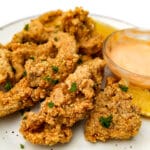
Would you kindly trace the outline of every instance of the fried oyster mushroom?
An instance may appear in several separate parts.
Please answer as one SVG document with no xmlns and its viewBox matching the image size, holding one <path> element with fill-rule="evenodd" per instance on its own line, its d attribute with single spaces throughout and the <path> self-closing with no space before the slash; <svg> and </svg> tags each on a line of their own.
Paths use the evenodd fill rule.
<svg viewBox="0 0 150 150">
<path fill-rule="evenodd" d="M 75 10 L 71 10 L 64 12 L 60 10 L 55 11 L 51 11 L 44 14 L 35 19 L 31 20 L 31 22 L 25 26 L 23 30 L 15 35 L 12 40 L 7 46 L 11 50 L 15 42 L 16 43 L 25 43 L 30 42 L 34 43 L 38 45 L 43 44 L 48 42 L 49 36 L 51 33 L 60 31 L 69 33 L 70 34 L 74 36 L 77 42 L 79 49 L 80 52 L 84 54 L 91 55 L 95 54 L 96 53 L 101 53 L 102 45 L 102 41 L 103 43 L 104 39 L 95 29 L 95 23 L 89 16 L 89 15 L 88 11 L 86 11 L 79 7 L 78 6 Z"/>
<path fill-rule="evenodd" d="M 34 144 L 47 145 L 53 145 L 59 143 L 64 143 L 69 142 L 72 136 L 72 131 L 71 127 L 78 121 L 85 119 L 91 109 L 93 109 L 93 99 L 95 95 L 94 87 L 96 75 L 102 76 L 102 72 L 105 62 L 97 57 L 96 59 L 90 61 L 77 67 L 74 73 L 70 74 L 65 81 L 55 86 L 51 92 L 49 97 L 47 97 L 45 101 L 41 104 L 41 108 L 38 114 L 33 112 L 25 113 L 24 119 L 22 121 L 20 131 L 26 140 L 27 140 Z"/>
<path fill-rule="evenodd" d="M 12 80 L 14 79 L 14 75 L 11 64 L 10 63 L 11 56 L 11 52 L 4 48 L 0 48 L 0 84 L 1 84 L 5 83 L 7 79 Z"/>
<path fill-rule="evenodd" d="M 96 97 L 95 100 L 95 106 L 91 113 L 90 113 L 89 117 L 86 122 L 85 127 L 85 137 L 88 141 L 93 142 L 97 142 L 98 140 L 104 142 L 108 140 L 114 139 L 118 139 L 122 140 L 129 139 L 137 134 L 141 125 L 140 112 L 138 108 L 132 104 L 132 97 L 124 91 L 127 91 L 119 88 L 121 87 L 119 83 L 112 83 L 108 85 L 107 86 L 102 93 L 101 91 Z"/>
<path fill-rule="evenodd" d="M 49 93 L 55 85 L 59 82 L 64 80 L 69 74 L 73 72 L 76 66 L 78 59 L 76 43 L 73 37 L 67 33 L 59 32 L 51 36 L 51 41 L 54 46 L 55 44 L 54 50 L 55 52 L 57 48 L 57 52 L 55 58 L 51 58 L 50 56 L 42 57 L 47 54 L 48 54 L 46 50 L 44 55 L 44 50 L 42 54 L 41 55 L 40 49 L 38 55 L 34 56 L 34 58 L 30 59 L 27 60 L 25 65 L 26 71 L 26 75 L 16 84 L 8 91 L 7 92 L 1 91 L 0 96 L 0 117 L 3 117 L 7 115 L 15 112 L 19 110 L 33 106 L 36 103 L 42 99 L 45 99 L 48 95 L 49 97 Z M 55 42 L 54 38 L 58 38 L 60 40 L 56 41 Z M 22 65 L 19 62 L 18 65 Z M 18 60 L 20 59 L 22 58 L 18 58 Z"/>
</svg>

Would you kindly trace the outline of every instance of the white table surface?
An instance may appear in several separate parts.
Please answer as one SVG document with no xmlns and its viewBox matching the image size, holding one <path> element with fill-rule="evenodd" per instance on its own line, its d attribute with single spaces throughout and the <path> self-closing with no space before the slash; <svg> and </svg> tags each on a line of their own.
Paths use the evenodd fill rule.
<svg viewBox="0 0 150 150">
<path fill-rule="evenodd" d="M 150 29 L 150 1 L 148 0 L 0 0 L 0 27 L 11 22 L 22 18 L 39 14 L 50 10 L 59 9 L 67 10 L 68 9 L 73 8 L 76 6 L 81 6 L 86 9 L 90 11 L 92 13 L 98 14 L 111 17 L 125 21 L 133 24 L 137 26 Z"/>
</svg>

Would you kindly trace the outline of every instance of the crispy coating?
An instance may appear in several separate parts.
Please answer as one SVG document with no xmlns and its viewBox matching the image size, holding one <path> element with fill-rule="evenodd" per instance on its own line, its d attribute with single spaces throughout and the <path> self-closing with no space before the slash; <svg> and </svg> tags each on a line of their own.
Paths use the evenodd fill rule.
<svg viewBox="0 0 150 150">
<path fill-rule="evenodd" d="M 83 10 L 82 8 L 77 8 L 73 11 L 71 10 L 65 13 L 63 19 L 62 18 L 63 31 L 68 32 L 73 35 L 74 35 L 78 43 L 79 49 L 79 51 L 85 54 L 90 55 L 94 54 L 98 52 L 100 53 L 101 49 L 102 49 L 102 45 L 103 39 L 101 35 L 95 31 L 94 24 L 93 20 L 89 17 L 88 16 L 88 12 Z"/>
<path fill-rule="evenodd" d="M 36 73 L 34 72 L 33 74 L 31 67 L 37 66 L 38 68 L 38 65 L 43 66 L 43 70 L 44 69 L 44 65 L 48 68 L 49 66 L 50 70 L 52 70 L 51 68 L 52 64 L 53 66 L 57 66 L 60 68 L 58 74 L 62 74 L 62 72 L 66 72 L 66 75 L 62 75 L 64 76 L 64 79 L 68 73 L 67 71 L 70 70 L 70 72 L 74 69 L 74 65 L 78 58 L 77 54 L 76 56 L 77 50 L 77 48 L 76 43 L 73 37 L 66 33 L 60 32 L 56 32 L 58 33 L 51 34 L 50 38 L 49 36 L 49 41 L 45 44 L 37 46 L 34 44 L 16 44 L 16 47 L 14 44 L 12 55 L 12 64 L 16 71 L 16 72 L 15 76 L 17 81 L 22 77 L 23 73 L 25 70 L 24 65 L 27 60 L 30 60 L 27 62 L 26 69 L 27 73 L 29 78 L 31 75 L 32 74 L 35 78 Z M 50 72 L 46 72 L 50 75 L 53 73 L 49 71 Z M 44 59 L 47 64 L 48 65 L 47 67 L 45 62 L 44 64 Z M 28 72 L 29 67 L 31 70 L 29 71 Z M 36 69 L 38 72 L 37 68 L 33 68 Z M 60 77 L 59 77 L 60 79 L 62 78 Z M 57 38 L 57 42 L 56 40 Z M 34 58 L 34 62 L 33 60 Z"/>
<path fill-rule="evenodd" d="M 55 47 L 56 50 L 58 51 L 55 57 L 46 59 L 46 61 L 41 59 L 39 57 L 33 61 L 34 60 L 28 60 L 25 66 L 26 71 L 27 73 L 27 77 L 30 83 L 30 86 L 33 87 L 39 87 L 46 88 L 52 85 L 53 81 L 57 81 L 60 82 L 64 80 L 68 75 L 69 74 L 74 71 L 75 67 L 79 57 L 77 54 L 77 50 L 76 43 L 73 37 L 67 33 L 59 32 L 52 34 L 51 39 L 52 42 Z M 54 73 L 53 67 L 57 67 L 58 69 L 57 74 L 55 71 Z"/>
<path fill-rule="evenodd" d="M 47 145 L 51 146 L 57 143 L 65 143 L 69 142 L 72 136 L 72 131 L 70 127 L 67 127 L 60 124 L 55 124 L 54 126 L 50 126 L 47 122 L 46 124 L 44 117 L 43 119 L 43 116 L 30 112 L 27 114 L 25 114 L 25 115 L 22 122 L 20 131 L 26 139 L 34 144 Z M 31 116 L 33 117 L 30 117 Z"/>
<path fill-rule="evenodd" d="M 27 105 L 29 107 L 33 105 L 33 101 L 29 99 L 30 96 L 32 92 L 32 89 L 27 86 L 28 82 L 26 79 L 24 79 L 19 82 L 19 83 L 15 85 L 15 87 L 8 92 L 7 93 L 1 92 L 0 95 L 0 117 L 2 117 L 12 113 L 23 108 Z"/>
<path fill-rule="evenodd" d="M 51 91 L 54 86 L 60 81 L 64 80 L 74 69 L 76 65 L 76 63 L 78 59 L 76 44 L 74 38 L 66 33 L 60 32 L 59 32 L 54 35 L 52 35 L 52 42 L 56 42 L 56 44 L 54 43 L 58 51 L 56 57 L 57 58 L 49 58 L 51 57 L 46 58 L 47 56 L 48 52 L 46 50 L 42 50 L 38 53 L 37 54 L 34 59 L 29 59 L 26 64 L 26 71 L 27 75 L 24 83 L 24 79 L 21 79 L 10 91 L 6 92 L 2 92 L 0 96 L 0 117 L 7 115 L 24 108 L 29 107 L 33 105 L 42 99 L 49 95 L 49 91 Z M 13 52 L 24 52 L 20 54 L 22 54 L 26 53 L 26 55 L 31 53 L 33 54 L 34 53 L 27 49 L 25 52 L 22 50 L 23 51 L 17 50 Z M 52 66 L 57 66 L 58 70 L 57 74 L 52 68 Z M 54 41 L 53 37 L 59 38 L 59 41 Z M 20 58 L 16 57 L 16 61 L 18 60 L 24 61 Z M 27 92 L 29 88 L 33 92 Z M 21 104 L 25 102 L 25 104 Z M 42 56 L 45 55 L 46 57 Z M 34 101 L 34 103 L 31 102 Z M 44 60 L 42 59 L 45 58 Z M 26 96 L 21 96 L 24 95 Z M 21 107 L 19 106 L 22 105 Z"/>
<path fill-rule="evenodd" d="M 99 140 L 104 142 L 111 139 L 121 139 L 121 140 L 125 139 L 129 139 L 137 134 L 141 125 L 141 122 L 139 113 L 139 109 L 132 104 L 131 101 L 132 100 L 131 96 L 124 92 L 118 87 L 118 83 L 114 83 L 107 86 L 104 90 L 104 92 L 100 92 L 96 97 L 95 102 L 95 107 L 92 111 L 85 125 L 85 136 L 88 141 L 92 142 L 96 142 Z M 110 116 L 112 116 L 112 121 L 108 127 L 103 126 L 100 120 L 101 116 L 106 118 Z"/>
<path fill-rule="evenodd" d="M 61 31 L 66 32 L 74 36 L 77 42 L 79 49 L 80 52 L 85 54 L 90 55 L 97 53 L 101 53 L 103 38 L 100 34 L 95 31 L 95 24 L 93 20 L 88 16 L 88 12 L 79 7 L 78 7 L 74 10 L 70 10 L 66 12 L 62 12 L 61 10 L 53 11 L 44 14 L 35 19 L 34 19 L 28 24 L 28 28 L 26 30 L 24 29 L 20 32 L 15 35 L 12 40 L 7 46 L 11 49 L 12 45 L 12 43 L 21 43 L 32 42 L 38 44 L 47 43 L 48 40 L 51 33 Z"/>
<path fill-rule="evenodd" d="M 10 48 L 11 44 L 12 43 L 21 43 L 32 42 L 38 44 L 42 44 L 47 42 L 49 37 L 50 33 L 45 31 L 45 29 L 43 25 L 39 20 L 35 19 L 34 21 L 33 19 L 29 25 L 27 23 L 28 27 L 28 30 L 23 29 L 22 31 L 14 35 L 13 39 L 12 39 L 11 43 L 9 43 L 8 45 Z"/>
<path fill-rule="evenodd" d="M 23 44 L 19 43 L 11 43 L 11 48 L 9 47 L 6 48 L 11 49 L 11 51 L 7 50 L 1 50 L 1 55 L 3 52 L 3 58 L 4 60 L 4 53 L 8 52 L 7 53 L 7 57 L 8 55 L 9 53 L 9 58 L 8 56 L 6 61 L 6 57 L 5 56 L 5 61 L 9 62 L 10 67 L 6 66 L 8 67 L 2 70 L 5 70 L 11 68 L 11 74 L 13 74 L 13 80 L 16 84 L 23 76 L 23 74 L 25 70 L 25 68 L 24 66 L 27 60 L 29 59 L 33 59 L 37 57 L 41 59 L 42 60 L 47 59 L 49 57 L 54 57 L 56 54 L 56 50 L 53 45 L 52 42 L 51 38 L 47 43 L 39 45 L 33 44 L 35 43 L 27 43 Z M 1 61 L 5 62 L 3 60 Z M 12 69 L 13 67 L 13 71 Z"/>
<path fill-rule="evenodd" d="M 96 56 L 102 56 L 101 53 L 103 38 L 95 29 L 95 22 L 88 16 L 88 12 L 78 7 L 74 10 L 70 10 L 66 12 L 59 10 L 46 13 L 34 19 L 28 24 L 27 23 L 22 31 L 14 35 L 13 39 L 6 45 L 0 45 L 0 113 L 0 118 L 25 108 L 31 107 L 41 100 L 43 100 L 39 112 L 35 113 L 31 112 L 25 113 L 25 114 L 21 123 L 20 131 L 25 138 L 33 144 L 48 145 L 54 145 L 58 143 L 66 143 L 70 141 L 72 136 L 72 126 L 79 121 L 85 119 L 89 116 L 85 126 L 85 135 L 87 139 L 92 142 L 96 142 L 98 140 L 105 141 L 109 139 L 127 139 L 137 134 L 141 123 L 138 109 L 131 104 L 131 97 L 119 89 L 117 83 L 113 84 L 110 79 L 109 85 L 105 88 L 104 92 L 100 92 L 102 85 L 102 76 L 104 72 L 105 61 Z M 101 117 L 106 117 L 112 115 L 112 121 L 109 128 L 105 128 L 100 124 L 99 119 Z M 6 84 L 11 82 L 11 86 Z M 9 91 L 4 90 L 5 87 Z"/>
<path fill-rule="evenodd" d="M 74 71 L 78 57 L 77 53 L 79 48 L 79 41 L 82 35 L 86 36 L 94 32 L 93 24 L 94 24 L 88 16 L 88 13 L 80 8 L 77 8 L 73 11 L 64 12 L 57 10 L 59 11 L 50 12 L 41 16 L 37 19 L 33 19 L 29 25 L 19 33 L 15 35 L 12 41 L 8 45 L 4 46 L 9 50 L 10 55 L 9 59 L 5 57 L 5 61 L 7 65 L 3 70 L 5 72 L 1 81 L 5 83 L 10 80 L 12 83 L 13 88 L 17 89 L 18 84 L 14 85 L 21 80 L 27 73 L 28 84 L 29 88 L 34 88 L 33 93 L 30 97 L 39 101 L 39 95 L 38 91 L 47 89 L 47 93 L 49 93 L 56 83 L 63 81 L 68 75 Z M 58 71 L 56 74 L 52 69 L 52 67 L 58 67 Z M 0 101 L 3 103 L 3 98 L 7 92 L 2 92 L 2 97 Z M 15 106 L 13 110 L 5 113 L 7 114 L 11 113 L 15 111 Z M 76 29 L 80 31 L 75 35 Z M 78 24 L 74 23 L 77 19 Z M 14 69 L 10 71 L 10 67 Z M 37 96 L 31 96 L 35 94 Z M 84 30 L 82 30 L 84 25 Z M 72 28 L 74 30 L 69 30 Z M 3 55 L 5 53 L 2 51 Z M 16 111 L 19 109 L 17 107 Z M 70 19 L 67 18 L 70 16 Z M 66 27 L 65 22 L 67 25 Z"/>
<path fill-rule="evenodd" d="M 0 48 L 0 84 L 4 83 L 7 79 L 9 79 L 13 80 L 14 79 L 14 75 L 11 65 L 9 61 L 11 56 L 11 52 L 6 49 L 2 48 Z"/>
<path fill-rule="evenodd" d="M 82 120 L 86 117 L 88 113 L 93 107 L 93 99 L 95 94 L 94 89 L 95 78 L 93 77 L 95 76 L 94 71 L 92 71 L 92 66 L 96 66 L 93 69 L 94 70 L 96 69 L 100 77 L 101 75 L 101 71 L 104 67 L 104 63 L 101 59 L 97 58 L 95 60 L 91 60 L 85 64 L 78 66 L 74 73 L 69 75 L 65 81 L 64 83 L 61 83 L 56 86 L 53 90 L 50 95 L 50 97 L 47 97 L 45 101 L 42 103 L 40 111 L 38 114 L 30 113 L 26 113 L 25 115 L 26 119 L 22 121 L 20 131 L 26 139 L 32 143 L 36 144 L 49 145 L 53 145 L 57 143 L 62 143 L 62 140 L 58 141 L 59 138 L 62 133 L 60 132 L 60 128 L 64 128 L 68 130 L 74 125 L 77 121 Z M 63 141 L 68 142 L 69 142 L 70 138 L 71 138 L 70 133 L 68 138 L 66 134 L 66 136 Z M 58 128 L 56 127 L 59 126 L 58 130 L 54 131 L 60 134 L 58 134 L 53 135 L 53 128 L 54 129 Z M 75 85 L 73 92 L 71 89 L 72 88 L 72 84 L 76 84 Z M 30 118 L 34 118 L 34 120 L 32 123 Z M 54 136 L 51 139 L 50 135 Z M 45 139 L 49 139 L 49 143 L 47 140 Z M 57 139 L 55 141 L 55 143 L 53 139 Z M 66 140 L 67 137 L 68 140 Z M 42 130 L 41 128 L 42 125 Z"/>
<path fill-rule="evenodd" d="M 14 43 L 21 43 L 32 42 L 38 44 L 42 44 L 47 42 L 51 33 L 58 31 L 63 31 L 59 29 L 61 24 L 62 24 L 62 21 L 61 21 L 63 13 L 61 10 L 57 10 L 55 11 L 51 11 L 44 14 L 40 16 L 39 17 L 32 20 L 31 21 L 30 23 L 25 25 L 25 26 L 27 26 L 26 30 L 25 28 L 20 32 L 14 35 L 14 36 L 11 42 L 7 45 L 10 49 L 12 45 Z"/>
<path fill-rule="evenodd" d="M 35 19 L 31 20 L 31 22 L 20 32 L 16 34 L 13 38 L 11 42 L 6 45 L 6 48 L 12 51 L 12 59 L 10 60 L 12 65 L 15 70 L 15 82 L 17 82 L 22 78 L 24 71 L 25 71 L 24 66 L 29 58 L 44 55 L 42 59 L 46 59 L 48 55 L 52 56 L 53 57 L 56 55 L 57 51 L 57 46 L 56 41 L 52 40 L 52 36 L 56 40 L 54 32 L 55 33 L 56 33 L 60 31 L 66 32 L 70 34 L 75 38 L 79 51 L 79 53 L 83 53 L 89 55 L 89 56 L 96 53 L 101 53 L 102 42 L 103 40 L 100 35 L 100 34 L 96 32 L 94 26 L 95 24 L 93 20 L 88 16 L 88 12 L 82 9 L 77 7 L 75 10 L 72 10 L 65 12 L 60 11 L 62 10 L 52 11 L 44 14 Z M 74 47 L 74 43 L 73 41 L 73 45 Z"/>
</svg>

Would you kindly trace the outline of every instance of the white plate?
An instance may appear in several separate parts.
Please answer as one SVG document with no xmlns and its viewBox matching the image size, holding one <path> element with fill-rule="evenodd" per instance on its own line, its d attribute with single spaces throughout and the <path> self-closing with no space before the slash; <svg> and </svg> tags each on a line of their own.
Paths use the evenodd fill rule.
<svg viewBox="0 0 150 150">
<path fill-rule="evenodd" d="M 71 142 L 67 144 L 60 144 L 53 147 L 52 147 L 33 145 L 26 141 L 19 132 L 19 125 L 22 117 L 21 117 L 20 113 L 17 113 L 10 116 L 0 119 L 0 150 L 17 150 L 21 149 L 19 144 L 23 144 L 25 146 L 24 150 L 51 150 L 51 148 L 54 150 L 149 150 L 150 148 L 150 120 L 142 118 L 142 125 L 138 135 L 130 140 L 124 141 L 116 141 L 118 140 L 109 141 L 105 143 L 99 142 L 95 144 L 86 141 L 84 137 L 83 123 L 79 124 L 74 127 L 74 133 Z M 13 34 L 21 30 L 24 26 L 32 17 L 28 18 L 26 18 L 12 23 L 0 28 L 0 42 L 3 43 L 7 43 L 12 38 Z M 109 24 L 119 29 L 127 28 L 129 27 L 133 27 L 132 25 L 124 22 L 107 17 L 97 15 L 93 15 L 91 16 L 98 20 L 107 24 Z"/>
</svg>

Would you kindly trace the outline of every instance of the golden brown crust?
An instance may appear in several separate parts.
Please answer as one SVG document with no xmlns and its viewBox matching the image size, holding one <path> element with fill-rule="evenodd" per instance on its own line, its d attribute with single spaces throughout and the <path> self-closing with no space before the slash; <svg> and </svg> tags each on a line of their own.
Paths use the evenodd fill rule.
<svg viewBox="0 0 150 150">
<path fill-rule="evenodd" d="M 3 117 L 19 110 L 33 106 L 42 99 L 44 101 L 41 105 L 40 111 L 37 113 L 30 112 L 25 114 L 22 121 L 20 131 L 25 138 L 33 144 L 48 145 L 53 145 L 59 143 L 65 143 L 69 142 L 72 136 L 72 126 L 77 122 L 84 119 L 89 115 L 90 111 L 94 108 L 86 125 L 85 134 L 88 140 L 94 142 L 98 140 L 104 141 L 112 138 L 121 139 L 125 139 L 135 135 L 140 127 L 140 121 L 137 109 L 132 105 L 130 104 L 131 98 L 126 94 L 121 92 L 116 86 L 110 78 L 109 84 L 105 91 L 100 93 L 103 73 L 105 61 L 96 57 L 101 55 L 101 53 L 103 38 L 95 29 L 95 22 L 88 16 L 88 12 L 79 7 L 74 10 L 70 10 L 66 12 L 59 10 L 46 13 L 33 20 L 25 26 L 23 30 L 15 35 L 10 43 L 0 47 L 0 88 L 4 89 L 5 86 L 8 80 L 12 85 L 7 87 L 9 91 L 0 91 L 0 117 Z M 114 122 L 108 130 L 104 129 L 97 121 L 97 117 L 110 115 L 108 114 L 112 113 Z M 96 103 L 94 103 L 95 97 L 96 95 Z"/>
<path fill-rule="evenodd" d="M 21 127 L 22 129 L 20 130 L 21 132 L 27 140 L 34 144 L 47 145 L 51 146 L 52 145 L 59 143 L 64 143 L 69 142 L 72 136 L 72 133 L 71 128 L 63 126 L 59 124 L 55 124 L 54 126 L 51 126 L 45 122 L 43 116 L 40 116 L 31 112 L 27 114 L 25 114 L 24 120 L 22 122 Z M 26 117 L 27 119 L 29 121 L 26 121 Z M 31 116 L 33 117 L 30 117 Z"/>
<path fill-rule="evenodd" d="M 91 142 L 95 142 L 99 140 L 104 142 L 110 139 L 121 139 L 121 140 L 125 139 L 129 139 L 137 134 L 141 125 L 141 122 L 139 113 L 139 109 L 132 104 L 131 101 L 132 100 L 131 96 L 124 92 L 118 87 L 118 83 L 114 83 L 107 86 L 104 91 L 97 95 L 96 99 L 95 100 L 95 107 L 93 111 L 91 113 L 85 125 L 85 136 L 87 140 Z M 102 117 L 110 117 L 108 116 L 112 116 L 112 121 L 110 125 L 110 127 L 106 128 L 101 124 L 100 119 Z"/>
<path fill-rule="evenodd" d="M 33 19 L 30 24 L 19 33 L 15 35 L 11 42 L 4 47 L 9 50 L 4 51 L 2 50 L 1 54 L 5 54 L 4 52 L 8 51 L 10 56 L 9 58 L 4 57 L 3 63 L 7 61 L 7 66 L 3 70 L 4 72 L 1 78 L 3 83 L 6 84 L 7 80 L 11 82 L 15 92 L 19 83 L 15 85 L 18 82 L 27 74 L 28 84 L 29 88 L 34 88 L 32 95 L 30 97 L 34 100 L 39 101 L 38 97 L 42 95 L 43 99 L 47 95 L 54 85 L 46 81 L 45 78 L 49 76 L 54 82 L 59 80 L 59 82 L 63 81 L 68 75 L 74 71 L 78 57 L 77 53 L 80 48 L 81 43 L 80 40 L 81 38 L 83 40 L 88 35 L 89 38 L 93 35 L 94 31 L 93 22 L 88 16 L 88 12 L 83 10 L 82 8 L 77 8 L 73 11 L 63 12 L 59 10 L 47 13 L 43 15 L 36 19 Z M 60 69 L 57 74 L 52 71 L 52 66 L 56 66 Z M 3 98 L 7 93 L 2 92 L 2 96 L 0 101 L 3 102 Z M 5 114 L 13 113 L 15 109 L 14 107 L 13 111 L 9 111 Z M 43 90 L 47 89 L 46 94 L 43 94 Z M 97 42 L 98 46 L 101 43 Z M 87 52 L 88 54 L 88 48 L 86 48 Z M 19 109 L 17 107 L 16 111 Z M 78 31 L 78 33 L 74 32 Z"/>
<path fill-rule="evenodd" d="M 2 48 L 0 48 L 0 84 L 5 83 L 6 80 L 8 79 L 13 80 L 14 78 L 14 74 L 10 63 L 11 57 L 11 52 L 6 49 Z"/>
<path fill-rule="evenodd" d="M 93 20 L 88 16 L 88 11 L 86 11 L 79 7 L 78 7 L 74 10 L 70 10 L 66 12 L 62 12 L 61 10 L 53 11 L 46 13 L 31 21 L 28 26 L 28 30 L 23 30 L 15 35 L 12 40 L 8 45 L 9 49 L 13 43 L 22 43 L 31 42 L 35 43 L 39 45 L 40 44 L 47 43 L 48 40 L 51 33 L 57 32 L 59 31 L 66 32 L 74 36 L 77 42 L 79 49 L 80 52 L 85 54 L 90 55 L 97 53 L 101 54 L 101 53 L 103 38 L 100 34 L 95 31 L 95 24 Z"/>
<path fill-rule="evenodd" d="M 2 117 L 9 114 L 24 108 L 29 107 L 33 105 L 37 102 L 49 95 L 49 91 L 51 91 L 54 86 L 59 82 L 63 81 L 74 69 L 76 65 L 78 58 L 76 44 L 74 38 L 66 33 L 60 32 L 53 34 L 50 38 L 51 49 L 49 50 L 43 48 L 43 49 L 39 50 L 40 46 L 37 49 L 34 47 L 29 48 L 30 46 L 24 47 L 18 47 L 17 50 L 13 51 L 12 59 L 12 63 L 15 69 L 16 74 L 15 74 L 17 82 L 22 76 L 23 78 L 23 73 L 26 69 L 26 79 L 21 79 L 12 89 L 11 91 L 7 92 L 2 92 L 1 96 L 0 97 L 0 108 L 1 106 L 0 113 L 0 117 Z M 52 45 L 54 44 L 58 51 L 57 53 L 58 53 L 55 58 L 51 58 L 48 54 L 53 51 L 52 50 Z M 28 88 L 29 89 L 33 91 L 28 93 L 28 100 L 25 98 L 20 96 L 23 94 L 27 95 L 26 94 Z M 57 73 L 53 72 L 52 66 L 56 66 L 59 69 Z M 26 105 L 19 106 L 19 103 L 23 103 L 23 101 L 25 101 Z M 58 38 L 60 40 L 58 41 L 54 41 L 54 37 Z M 24 70 L 24 64 L 26 61 L 25 68 Z M 31 55 L 34 58 L 30 59 Z M 23 83 L 24 80 L 27 82 Z M 22 87 L 22 84 L 26 84 L 24 85 Z M 4 102 L 5 100 L 5 104 L 3 104 Z M 52 80 L 53 82 L 50 81 Z"/>
<path fill-rule="evenodd" d="M 30 98 L 31 92 L 32 94 L 32 89 L 28 87 L 28 83 L 27 79 L 23 78 L 25 79 L 23 79 L 17 84 L 16 84 L 14 88 L 7 92 L 6 93 L 2 92 L 0 94 L 0 117 L 2 117 L 12 113 L 16 111 L 17 110 L 19 110 L 26 107 L 26 104 L 28 108 L 29 107 L 33 105 L 34 103 Z"/>
<path fill-rule="evenodd" d="M 60 132 L 60 128 L 63 128 L 71 131 L 71 127 L 78 121 L 82 120 L 86 117 L 88 113 L 93 107 L 93 99 L 95 95 L 94 89 L 95 77 L 94 79 L 95 73 L 93 70 L 97 70 L 97 75 L 102 76 L 101 71 L 104 66 L 104 62 L 101 59 L 97 58 L 96 59 L 88 61 L 80 66 L 78 66 L 74 73 L 70 74 L 67 78 L 64 83 L 60 83 L 54 88 L 50 94 L 50 97 L 47 97 L 45 101 L 42 103 L 40 111 L 38 114 L 31 113 L 27 113 L 24 115 L 28 118 L 27 119 L 22 121 L 20 131 L 26 139 L 32 143 L 40 144 L 45 145 L 52 145 L 58 143 L 62 143 L 62 142 L 59 138 L 62 133 Z M 59 126 L 58 130 L 55 130 L 55 134 L 52 139 L 56 139 L 55 142 L 49 140 L 49 142 L 47 141 L 48 137 L 46 136 L 53 134 L 53 130 L 57 128 Z M 65 140 L 66 142 L 70 142 L 69 141 L 71 137 L 69 133 L 69 138 L 65 137 L 69 140 Z M 69 90 L 72 88 L 72 84 L 75 84 L 75 89 Z M 35 118 L 33 122 L 31 122 L 31 118 Z M 52 130 L 46 130 L 48 129 L 52 129 Z M 40 141 L 42 140 L 40 139 L 46 139 L 44 140 Z M 43 127 L 41 130 L 41 126 Z M 40 127 L 40 132 L 39 130 Z"/>
</svg>

